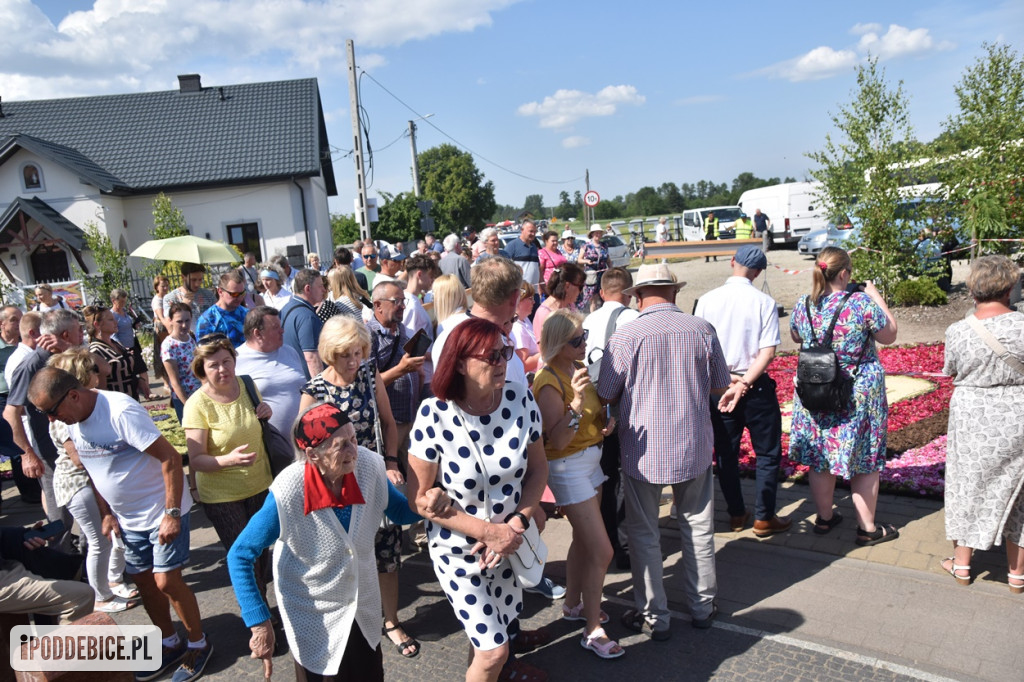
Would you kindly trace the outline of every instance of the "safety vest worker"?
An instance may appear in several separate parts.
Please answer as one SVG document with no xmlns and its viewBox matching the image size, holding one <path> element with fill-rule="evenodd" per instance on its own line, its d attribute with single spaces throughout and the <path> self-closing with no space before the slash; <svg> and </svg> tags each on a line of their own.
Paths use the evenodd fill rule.
<svg viewBox="0 0 1024 682">
<path fill-rule="evenodd" d="M 704 222 L 705 236 L 705 240 L 717 240 L 719 236 L 719 222 L 717 218 L 715 218 L 713 213 L 709 213 Z"/>
<path fill-rule="evenodd" d="M 753 225 L 748 217 L 742 216 L 737 219 L 734 225 L 736 239 L 749 239 L 752 237 Z"/>
</svg>

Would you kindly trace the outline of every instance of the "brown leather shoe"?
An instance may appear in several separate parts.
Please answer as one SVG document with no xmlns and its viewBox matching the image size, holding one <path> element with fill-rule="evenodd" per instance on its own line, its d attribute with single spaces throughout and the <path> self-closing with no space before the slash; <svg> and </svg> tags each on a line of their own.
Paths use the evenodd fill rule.
<svg viewBox="0 0 1024 682">
<path fill-rule="evenodd" d="M 753 530 L 756 537 L 768 537 L 775 534 L 784 532 L 789 530 L 792 524 L 792 520 L 787 517 L 782 517 L 776 516 L 769 520 L 755 520 Z"/>
<path fill-rule="evenodd" d="M 745 527 L 751 516 L 750 512 L 746 512 L 739 516 L 730 516 L 729 525 L 732 532 L 741 532 Z"/>
</svg>

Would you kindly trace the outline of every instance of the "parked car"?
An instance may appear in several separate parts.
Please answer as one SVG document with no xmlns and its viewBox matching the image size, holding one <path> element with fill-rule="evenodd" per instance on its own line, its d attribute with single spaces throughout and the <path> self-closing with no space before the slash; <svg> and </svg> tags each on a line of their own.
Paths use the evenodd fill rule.
<svg viewBox="0 0 1024 682">
<path fill-rule="evenodd" d="M 829 229 L 818 229 L 810 232 L 802 236 L 799 241 L 797 246 L 799 254 L 814 256 L 818 254 L 827 245 L 827 240 L 829 233 Z"/>
</svg>

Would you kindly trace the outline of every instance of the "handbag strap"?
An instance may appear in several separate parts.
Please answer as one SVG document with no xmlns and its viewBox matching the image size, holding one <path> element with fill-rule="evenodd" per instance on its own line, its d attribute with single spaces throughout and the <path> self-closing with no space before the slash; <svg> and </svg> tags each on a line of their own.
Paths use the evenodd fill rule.
<svg viewBox="0 0 1024 682">
<path fill-rule="evenodd" d="M 377 403 L 376 396 L 376 373 L 371 367 L 371 363 L 367 362 L 364 365 L 367 377 L 367 383 L 369 386 L 369 401 L 374 414 L 374 433 L 377 444 L 377 450 L 381 457 L 386 457 L 385 446 L 382 431 L 380 413 Z"/>
<path fill-rule="evenodd" d="M 260 401 L 254 381 L 249 375 L 238 375 L 242 381 L 250 401 L 253 407 L 254 411 Z"/>
<path fill-rule="evenodd" d="M 966 318 L 969 325 L 982 340 L 1000 359 L 1020 374 L 1024 374 L 1024 363 L 1018 358 L 1008 351 L 1003 345 L 983 324 L 973 313 Z"/>
<path fill-rule="evenodd" d="M 809 303 L 810 295 L 805 300 L 805 307 L 808 318 L 808 323 L 811 329 L 811 336 L 814 345 L 830 346 L 831 344 L 834 329 L 841 311 L 852 294 L 852 292 L 846 292 L 836 310 L 825 334 L 822 339 L 820 344 L 818 342 L 814 328 L 813 319 Z"/>
</svg>

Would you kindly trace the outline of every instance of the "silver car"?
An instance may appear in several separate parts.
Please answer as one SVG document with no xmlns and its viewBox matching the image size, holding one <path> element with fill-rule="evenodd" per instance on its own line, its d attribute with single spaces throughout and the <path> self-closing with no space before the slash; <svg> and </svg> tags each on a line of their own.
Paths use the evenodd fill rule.
<svg viewBox="0 0 1024 682">
<path fill-rule="evenodd" d="M 824 248 L 828 245 L 829 229 L 814 230 L 802 236 L 798 242 L 797 249 L 800 254 L 804 255 L 815 256 Z"/>
</svg>

